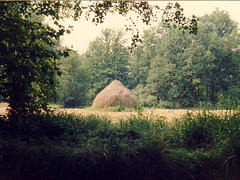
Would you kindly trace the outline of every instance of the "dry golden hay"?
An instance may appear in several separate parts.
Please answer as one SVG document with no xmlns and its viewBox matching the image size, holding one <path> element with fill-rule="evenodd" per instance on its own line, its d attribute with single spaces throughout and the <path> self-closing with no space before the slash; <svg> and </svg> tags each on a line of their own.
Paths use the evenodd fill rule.
<svg viewBox="0 0 240 180">
<path fill-rule="evenodd" d="M 133 107 L 137 104 L 137 100 L 135 96 L 135 95 L 132 94 L 130 90 L 125 87 L 120 81 L 116 80 L 114 80 L 114 81 L 102 90 L 95 98 L 93 102 L 92 106 L 97 107 L 99 107 L 103 108 L 111 106 L 121 105 L 124 107 Z"/>
</svg>

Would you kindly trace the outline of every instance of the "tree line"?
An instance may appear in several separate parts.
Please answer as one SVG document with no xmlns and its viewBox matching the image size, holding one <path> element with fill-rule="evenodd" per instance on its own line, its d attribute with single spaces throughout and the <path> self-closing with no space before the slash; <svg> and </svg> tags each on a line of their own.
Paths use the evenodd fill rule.
<svg viewBox="0 0 240 180">
<path fill-rule="evenodd" d="M 198 31 L 197 35 L 186 33 L 189 30 L 181 31 L 173 27 L 170 29 L 166 23 L 161 23 L 157 26 L 145 31 L 141 41 L 131 53 L 127 50 L 126 41 L 123 31 L 109 28 L 103 30 L 101 36 L 97 37 L 94 41 L 90 43 L 87 52 L 81 55 L 72 52 L 69 57 L 62 59 L 60 67 L 62 74 L 59 80 L 60 84 L 58 92 L 58 98 L 57 102 L 67 107 L 74 107 L 89 106 L 96 95 L 113 80 L 117 78 L 137 95 L 140 105 L 148 107 L 180 108 L 193 107 L 197 107 L 202 103 L 207 103 L 216 106 L 220 105 L 229 106 L 238 106 L 240 97 L 240 73 L 239 28 L 236 22 L 232 20 L 227 12 L 217 9 L 209 15 L 205 15 L 199 18 L 198 23 Z"/>
</svg>

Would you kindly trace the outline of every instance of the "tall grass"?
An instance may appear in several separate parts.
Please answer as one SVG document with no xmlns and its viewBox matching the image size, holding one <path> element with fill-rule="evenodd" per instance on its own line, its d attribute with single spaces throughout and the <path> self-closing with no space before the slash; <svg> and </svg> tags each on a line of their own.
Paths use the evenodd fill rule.
<svg viewBox="0 0 240 180">
<path fill-rule="evenodd" d="M 180 120 L 176 120 L 174 125 L 171 130 L 172 135 L 171 142 L 171 146 L 170 150 L 175 160 L 179 159 L 178 161 L 185 164 L 189 164 L 187 170 L 189 172 L 198 172 L 200 168 L 205 169 L 205 167 L 211 166 L 212 174 L 220 174 L 222 179 L 231 179 L 236 176 L 239 160 L 240 154 L 240 145 L 239 140 L 240 134 L 240 115 L 239 111 L 225 111 L 225 113 L 221 115 L 216 115 L 208 111 L 204 111 L 201 113 L 188 113 L 185 118 Z M 217 179 L 221 177 L 217 178 L 207 174 L 207 177 Z M 197 166 L 192 166 L 195 164 Z M 220 173 L 225 172 L 222 174 Z"/>
<path fill-rule="evenodd" d="M 145 116 L 140 113 L 136 116 L 122 121 L 118 124 L 113 124 L 108 119 L 92 115 L 87 117 L 70 115 L 62 113 L 56 114 L 44 114 L 32 116 L 25 119 L 21 122 L 20 126 L 13 126 L 3 117 L 1 117 L 0 124 L 0 178 L 5 179 L 115 179 L 232 179 L 240 177 L 238 173 L 240 168 L 240 113 L 237 111 L 229 111 L 221 115 L 215 115 L 206 110 L 201 113 L 191 111 L 187 113 L 183 118 L 177 119 L 171 124 L 167 123 L 162 117 L 149 117 Z"/>
</svg>

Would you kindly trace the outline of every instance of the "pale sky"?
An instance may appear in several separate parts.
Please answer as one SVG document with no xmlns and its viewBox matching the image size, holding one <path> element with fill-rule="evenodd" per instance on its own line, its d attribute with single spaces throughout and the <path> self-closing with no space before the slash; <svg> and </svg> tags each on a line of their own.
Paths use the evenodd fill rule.
<svg viewBox="0 0 240 180">
<path fill-rule="evenodd" d="M 90 41 L 96 40 L 94 39 L 101 34 L 101 30 L 108 27 L 119 29 L 123 29 L 125 31 L 124 25 L 128 23 L 128 21 L 126 21 L 126 17 L 124 17 L 117 15 L 106 16 L 105 22 L 96 26 L 95 24 L 90 21 L 86 21 L 84 17 L 80 20 L 74 23 L 72 20 L 65 20 L 64 24 L 69 25 L 69 24 L 74 26 L 71 34 L 65 34 L 62 40 L 62 45 L 66 46 L 70 48 L 72 46 L 74 50 L 78 51 L 78 53 L 83 54 L 87 49 Z M 186 17 L 190 17 L 193 15 L 198 16 L 196 17 L 202 16 L 205 14 L 209 14 L 217 8 L 229 12 L 231 18 L 236 21 L 240 24 L 240 1 L 178 1 L 183 9 L 184 7 L 184 13 Z M 151 3 L 158 4 L 161 8 L 165 8 L 165 7 L 169 1 L 148 1 Z M 151 26 L 147 26 L 140 22 L 137 25 L 137 26 L 141 33 L 144 29 L 151 28 Z M 126 36 L 129 37 L 130 33 Z"/>
</svg>

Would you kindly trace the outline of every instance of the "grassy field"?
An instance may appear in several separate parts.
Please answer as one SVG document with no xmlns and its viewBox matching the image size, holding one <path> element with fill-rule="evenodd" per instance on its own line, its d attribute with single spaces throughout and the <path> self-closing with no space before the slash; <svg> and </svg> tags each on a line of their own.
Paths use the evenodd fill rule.
<svg viewBox="0 0 240 180">
<path fill-rule="evenodd" d="M 66 112 L 67 114 L 82 115 L 84 116 L 93 115 L 91 114 L 96 115 L 101 117 L 105 117 L 109 119 L 113 122 L 118 122 L 118 121 L 127 119 L 137 115 L 138 113 L 135 111 L 128 111 L 116 112 L 112 110 L 108 109 L 94 109 L 90 107 L 82 109 L 78 108 L 71 109 L 71 108 L 66 109 L 62 108 L 56 108 L 56 112 Z M 142 113 L 146 116 L 153 118 L 157 118 L 161 117 L 169 121 L 173 120 L 175 118 L 179 118 L 186 114 L 188 110 L 178 109 L 144 109 Z M 2 114 L 6 112 L 6 109 L 8 104 L 6 103 L 0 103 L 0 114 Z"/>
<path fill-rule="evenodd" d="M 105 117 L 113 122 L 117 122 L 121 120 L 125 120 L 132 117 L 137 115 L 139 113 L 135 111 L 128 111 L 116 112 L 106 109 L 99 110 L 99 109 L 86 108 L 84 109 L 57 109 L 57 111 L 63 111 L 69 114 L 81 115 L 86 116 L 93 114 L 93 115 L 97 115 L 101 117 Z M 158 118 L 163 117 L 161 118 L 168 120 L 166 121 L 171 121 L 172 119 L 181 117 L 182 116 L 187 113 L 187 110 L 177 109 L 144 109 L 142 113 L 143 114 L 151 119 Z"/>
<path fill-rule="evenodd" d="M 8 104 L 6 103 L 0 103 L 0 114 L 4 114 L 6 111 Z"/>
<path fill-rule="evenodd" d="M 95 109 L 90 107 L 82 109 L 78 108 L 70 108 L 66 109 L 62 108 L 58 108 L 57 106 L 54 106 L 56 112 L 63 112 L 69 114 L 80 115 L 85 116 L 92 115 L 96 115 L 100 117 L 105 117 L 115 123 L 119 122 L 121 120 L 126 120 L 133 117 L 134 116 L 138 115 L 138 112 L 134 111 L 135 110 L 129 111 L 130 110 L 126 111 L 117 112 L 110 109 Z M 167 121 L 170 122 L 174 119 L 179 119 L 186 115 L 188 112 L 192 112 L 198 114 L 199 110 L 177 109 L 158 109 L 154 108 L 148 109 L 150 108 L 145 108 L 141 113 L 146 116 L 150 119 L 157 119 L 162 118 Z M 0 103 L 0 114 L 4 114 L 6 111 L 8 103 Z M 212 110 L 211 113 L 216 114 L 225 114 L 225 111 L 221 110 Z"/>
</svg>

